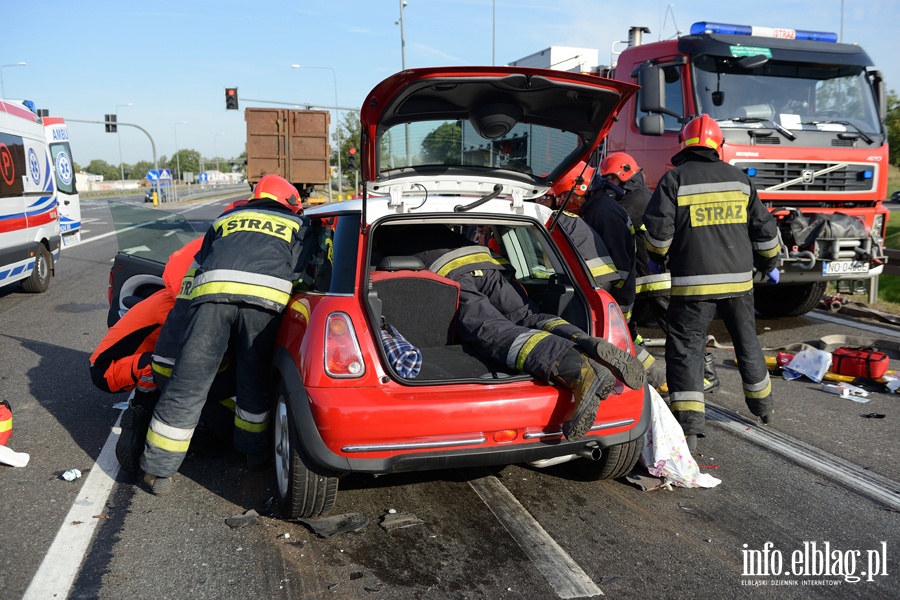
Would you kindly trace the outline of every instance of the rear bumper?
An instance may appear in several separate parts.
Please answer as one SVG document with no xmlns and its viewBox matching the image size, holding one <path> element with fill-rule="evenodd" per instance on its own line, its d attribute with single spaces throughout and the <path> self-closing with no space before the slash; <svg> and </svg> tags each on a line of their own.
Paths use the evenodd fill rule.
<svg viewBox="0 0 900 600">
<path fill-rule="evenodd" d="M 643 389 L 643 405 L 638 419 L 606 426 L 612 433 L 603 433 L 603 428 L 579 441 L 568 442 L 558 435 L 551 435 L 500 445 L 492 445 L 486 440 L 468 439 L 460 439 L 455 442 L 465 448 L 448 449 L 454 442 L 450 441 L 438 450 L 427 450 L 427 444 L 408 448 L 382 448 L 377 450 L 378 457 L 366 458 L 352 456 L 353 450 L 337 452 L 328 446 L 318 428 L 307 391 L 293 361 L 284 349 L 278 348 L 275 354 L 274 366 L 284 386 L 286 397 L 304 450 L 313 461 L 321 466 L 340 473 L 354 472 L 379 474 L 466 467 L 500 465 L 529 462 L 578 453 L 586 447 L 608 447 L 633 441 L 644 435 L 650 424 L 650 388 Z"/>
</svg>

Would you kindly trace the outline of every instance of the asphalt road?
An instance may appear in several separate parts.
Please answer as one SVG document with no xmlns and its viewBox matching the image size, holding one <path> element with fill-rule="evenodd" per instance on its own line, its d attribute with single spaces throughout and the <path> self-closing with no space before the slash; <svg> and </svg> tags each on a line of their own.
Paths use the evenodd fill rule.
<svg viewBox="0 0 900 600">
<path fill-rule="evenodd" d="M 614 598 L 895 598 L 900 596 L 900 454 L 896 445 L 900 407 L 897 396 L 873 392 L 865 405 L 824 393 L 813 382 L 772 380 L 778 403 L 776 426 L 768 431 L 749 422 L 729 348 L 713 349 L 723 386 L 712 397 L 710 434 L 701 441 L 698 462 L 722 483 L 715 488 L 644 491 L 624 481 L 588 482 L 582 460 L 541 470 L 518 464 L 498 470 L 443 471 L 383 477 L 349 476 L 343 479 L 333 515 L 361 512 L 369 519 L 366 528 L 323 540 L 301 524 L 282 521 L 269 502 L 275 494 L 272 472 L 247 473 L 239 456 L 190 454 L 177 478 L 173 496 L 153 497 L 117 468 L 107 452 L 124 396 L 105 394 L 91 384 L 87 359 L 105 332 L 107 274 L 116 246 L 105 202 L 84 201 L 84 243 L 66 250 L 47 293 L 33 296 L 14 288 L 0 288 L 0 398 L 10 400 L 15 415 L 11 449 L 31 454 L 27 468 L 0 468 L 0 598 L 214 598 L 218 599 L 275 598 L 507 598 L 550 599 L 604 595 Z M 897 330 L 862 331 L 819 314 L 800 318 L 757 322 L 762 345 L 771 348 L 839 333 L 900 342 Z M 179 207 L 197 228 L 204 229 L 225 203 L 208 201 Z M 379 523 L 390 509 L 422 520 L 415 526 L 387 531 Z M 233 530 L 224 521 L 253 508 L 262 514 L 254 525 Z M 760 558 L 781 576 L 748 574 L 748 557 Z M 817 575 L 817 556 L 838 576 Z M 84 475 L 71 483 L 60 473 L 76 467 Z M 728 335 L 717 326 L 711 333 L 727 345 Z"/>
</svg>

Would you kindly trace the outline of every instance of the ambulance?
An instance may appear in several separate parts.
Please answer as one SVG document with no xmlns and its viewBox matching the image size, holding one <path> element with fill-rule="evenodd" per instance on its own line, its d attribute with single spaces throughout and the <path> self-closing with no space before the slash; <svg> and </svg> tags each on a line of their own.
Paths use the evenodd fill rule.
<svg viewBox="0 0 900 600">
<path fill-rule="evenodd" d="M 53 173 L 53 167 L 42 121 L 36 114 L 21 103 L 0 100 L 0 287 L 21 281 L 23 289 L 28 292 L 44 292 L 48 287 L 58 259 L 61 244 L 58 202 Z"/>
<path fill-rule="evenodd" d="M 76 185 L 74 163 L 69 142 L 69 132 L 64 119 L 60 117 L 46 116 L 43 120 L 47 141 L 54 169 L 59 211 L 60 230 L 62 242 L 62 247 L 67 247 L 80 243 L 81 239 L 81 223 L 80 200 Z"/>
</svg>

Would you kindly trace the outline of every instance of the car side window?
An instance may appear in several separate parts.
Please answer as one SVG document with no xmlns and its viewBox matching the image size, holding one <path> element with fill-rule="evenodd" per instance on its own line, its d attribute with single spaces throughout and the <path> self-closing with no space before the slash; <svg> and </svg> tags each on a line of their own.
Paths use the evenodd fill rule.
<svg viewBox="0 0 900 600">
<path fill-rule="evenodd" d="M 298 266 L 299 278 L 297 291 L 316 293 L 349 294 L 353 292 L 356 269 L 356 251 L 358 247 L 359 223 L 359 215 L 343 215 L 341 216 L 310 220 L 310 231 L 305 241 L 302 264 Z"/>
</svg>

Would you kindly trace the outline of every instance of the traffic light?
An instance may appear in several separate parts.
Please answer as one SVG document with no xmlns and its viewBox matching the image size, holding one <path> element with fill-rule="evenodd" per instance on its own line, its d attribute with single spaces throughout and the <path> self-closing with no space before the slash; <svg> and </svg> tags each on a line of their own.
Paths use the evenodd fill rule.
<svg viewBox="0 0 900 600">
<path fill-rule="evenodd" d="M 232 88 L 225 88 L 225 102 L 227 110 L 239 110 L 238 95 L 238 88 L 234 87 Z"/>
<path fill-rule="evenodd" d="M 354 147 L 350 147 L 348 150 L 347 164 L 348 170 L 355 170 L 358 168 L 357 155 L 357 149 Z"/>
<path fill-rule="evenodd" d="M 116 125 L 117 118 L 116 114 L 105 114 L 105 132 L 117 133 L 117 123 Z"/>
</svg>

